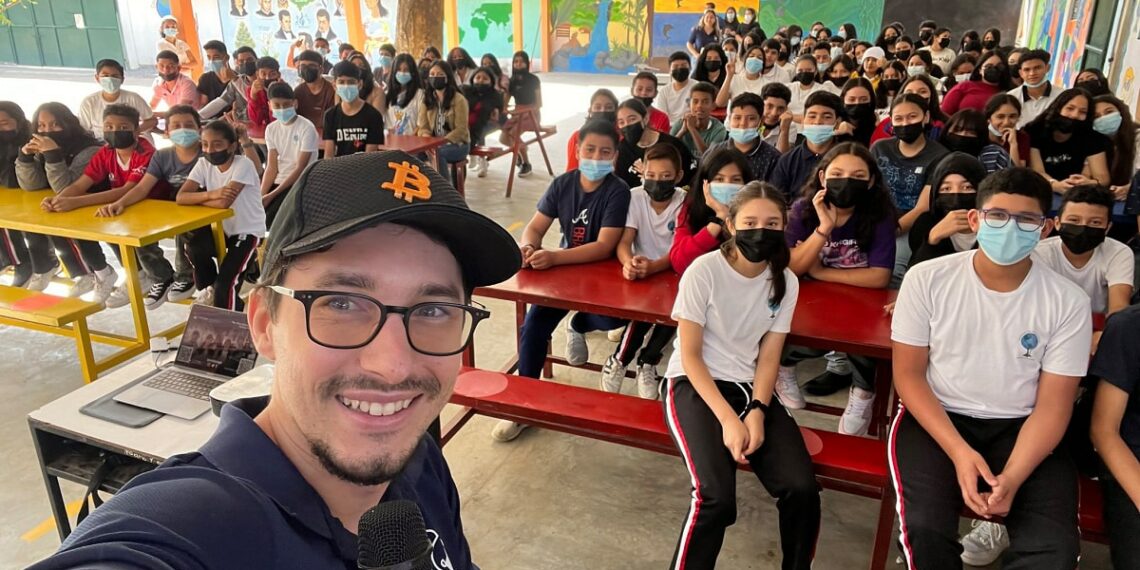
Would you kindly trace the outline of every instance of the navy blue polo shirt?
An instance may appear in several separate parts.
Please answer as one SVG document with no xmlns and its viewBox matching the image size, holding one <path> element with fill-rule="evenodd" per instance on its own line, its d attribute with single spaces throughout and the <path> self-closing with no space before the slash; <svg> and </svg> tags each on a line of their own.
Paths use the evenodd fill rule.
<svg viewBox="0 0 1140 570">
<path fill-rule="evenodd" d="M 771 183 L 785 194 L 790 204 L 803 195 L 803 188 L 822 156 L 811 151 L 801 137 L 801 142 L 777 160 L 771 178 Z"/>
<path fill-rule="evenodd" d="M 270 438 L 252 420 L 268 404 L 268 398 L 252 398 L 225 406 L 218 430 L 199 451 L 171 457 L 157 469 L 134 478 L 121 492 L 95 511 L 65 540 L 58 553 L 30 568 L 37 570 L 64 568 L 147 569 L 247 569 L 251 568 L 300 569 L 357 568 L 358 540 L 330 512 L 324 502 Z M 425 435 L 404 470 L 390 485 L 381 501 L 414 500 L 421 509 L 433 548 L 436 568 L 475 569 L 462 528 L 458 493 L 438 446 Z"/>
</svg>

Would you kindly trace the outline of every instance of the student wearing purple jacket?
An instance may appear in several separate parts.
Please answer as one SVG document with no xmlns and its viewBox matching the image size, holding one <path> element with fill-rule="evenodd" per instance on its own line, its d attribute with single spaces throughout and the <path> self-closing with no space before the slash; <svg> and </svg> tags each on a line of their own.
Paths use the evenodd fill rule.
<svg viewBox="0 0 1140 570">
<path fill-rule="evenodd" d="M 886 288 L 890 281 L 895 255 L 895 211 L 875 159 L 865 147 L 857 143 L 842 143 L 824 155 L 813 175 L 816 183 L 807 187 L 805 195 L 792 205 L 785 234 L 791 253 L 790 269 L 798 276 L 868 288 Z M 833 356 L 829 365 L 836 380 L 853 382 L 847 407 L 839 423 L 839 432 L 854 435 L 867 433 L 874 394 L 872 363 L 866 358 L 850 356 L 850 365 Z M 793 347 L 785 351 L 777 379 L 776 392 L 786 408 L 799 409 L 806 405 L 795 377 L 795 365 L 802 360 L 823 355 L 824 351 Z M 842 374 L 843 369 L 852 367 L 855 373 Z M 809 392 L 815 392 L 809 383 Z"/>
</svg>

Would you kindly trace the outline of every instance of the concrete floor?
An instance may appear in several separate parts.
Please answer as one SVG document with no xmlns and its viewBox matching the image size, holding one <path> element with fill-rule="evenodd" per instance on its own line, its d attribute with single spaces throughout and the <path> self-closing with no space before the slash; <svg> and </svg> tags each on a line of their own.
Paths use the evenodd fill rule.
<svg viewBox="0 0 1140 570">
<path fill-rule="evenodd" d="M 496 443 L 489 437 L 494 420 L 476 416 L 445 449 L 464 504 L 464 526 L 477 563 L 488 569 L 663 568 L 668 564 L 688 501 L 688 479 L 679 459 L 542 430 L 529 430 L 513 443 Z M 0 510 L 5 515 L 0 530 L 0 569 L 25 567 L 59 547 L 25 418 L 28 412 L 82 385 L 71 340 L 11 327 L 0 328 L 0 455 L 5 458 L 1 471 Z M 738 480 L 738 523 L 729 529 L 720 559 L 722 568 L 778 569 L 780 560 L 775 506 L 754 477 L 742 473 Z M 865 568 L 870 553 L 877 502 L 825 490 L 823 527 L 815 567 L 828 570 Z M 468 178 L 467 197 L 473 208 L 492 217 L 518 236 L 550 180 L 534 148 L 535 175 L 515 183 L 513 198 L 503 199 L 509 160 L 494 161 L 486 179 Z M 628 77 L 544 75 L 544 124 L 558 124 L 560 133 L 547 144 L 556 174 L 564 171 L 567 136 L 581 124 L 589 92 L 607 86 L 620 96 L 627 91 Z M 21 104 L 29 114 L 41 101 L 58 100 L 74 108 L 82 97 L 96 89 L 88 74 L 0 66 L 0 94 Z M 513 306 L 485 299 L 494 316 L 477 332 L 479 366 L 496 367 L 514 351 Z M 121 309 L 100 313 L 91 320 L 94 327 L 130 332 L 130 312 Z M 166 305 L 151 313 L 152 328 L 163 328 L 185 318 L 187 307 Z M 1085 542 L 1082 568 L 1110 569 L 1106 547 Z M 558 367 L 555 381 L 595 387 L 596 374 Z M 589 336 L 594 362 L 601 362 L 614 346 L 600 334 Z M 806 425 L 834 430 L 836 418 L 800 413 L 797 418 Z M 141 91 L 150 83 L 141 72 L 128 72 L 128 87 Z M 812 361 L 800 367 L 801 382 L 819 373 L 822 365 Z M 64 484 L 68 501 L 81 497 L 81 488 Z M 561 353 L 564 337 L 558 331 L 553 344 Z M 557 233 L 551 230 L 547 244 L 557 245 Z M 826 400 L 842 406 L 844 394 Z"/>
</svg>

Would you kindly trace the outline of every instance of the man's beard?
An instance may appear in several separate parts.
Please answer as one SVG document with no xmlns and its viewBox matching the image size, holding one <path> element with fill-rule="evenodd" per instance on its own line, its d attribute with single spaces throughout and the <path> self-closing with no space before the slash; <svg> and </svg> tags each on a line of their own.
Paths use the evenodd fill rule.
<svg viewBox="0 0 1140 570">
<path fill-rule="evenodd" d="M 318 459 L 325 470 L 341 480 L 361 486 L 374 486 L 389 482 L 402 471 L 418 446 L 418 437 L 407 452 L 399 451 L 402 455 L 397 457 L 383 456 L 371 459 L 362 467 L 351 467 L 336 458 L 333 451 L 327 442 L 307 436 L 311 451 Z M 408 378 L 396 385 L 383 384 L 371 378 L 362 376 L 350 378 L 342 376 L 334 377 L 321 388 L 321 398 L 336 400 L 336 405 L 342 405 L 335 395 L 346 390 L 357 389 L 381 392 L 419 391 L 424 403 L 436 399 L 442 390 L 441 384 L 437 377 L 427 375 Z M 387 445 L 387 442 L 377 442 L 377 445 Z"/>
</svg>

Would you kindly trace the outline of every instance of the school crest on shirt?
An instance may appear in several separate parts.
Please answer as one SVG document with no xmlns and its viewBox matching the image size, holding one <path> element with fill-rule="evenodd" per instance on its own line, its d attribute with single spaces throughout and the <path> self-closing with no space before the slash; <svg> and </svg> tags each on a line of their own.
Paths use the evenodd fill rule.
<svg viewBox="0 0 1140 570">
<path fill-rule="evenodd" d="M 1039 343 L 1039 338 L 1034 332 L 1025 332 L 1020 336 L 1019 343 L 1021 347 L 1025 351 L 1020 357 L 1027 358 L 1033 358 L 1032 351 L 1038 347 Z"/>
<path fill-rule="evenodd" d="M 769 318 L 775 318 L 778 311 L 779 311 L 781 304 L 779 301 L 773 300 L 769 300 L 768 307 L 771 313 Z"/>
</svg>

